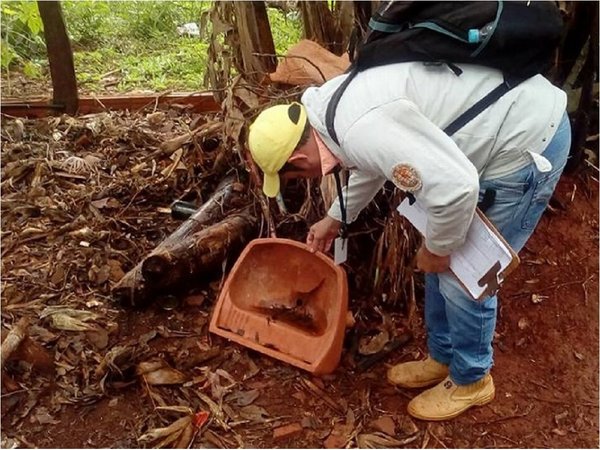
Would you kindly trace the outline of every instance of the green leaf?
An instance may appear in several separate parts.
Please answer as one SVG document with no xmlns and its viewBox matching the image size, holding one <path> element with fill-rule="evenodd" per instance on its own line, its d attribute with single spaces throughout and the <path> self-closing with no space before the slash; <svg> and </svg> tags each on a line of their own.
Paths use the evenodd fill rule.
<svg viewBox="0 0 600 450">
<path fill-rule="evenodd" d="M 0 53 L 1 67 L 5 69 L 9 67 L 12 61 L 16 58 L 16 54 L 10 45 L 3 40 L 0 47 Z"/>
<path fill-rule="evenodd" d="M 32 34 L 39 34 L 42 29 L 42 22 L 40 17 L 38 16 L 39 17 L 30 16 L 27 22 L 27 24 Z"/>
<path fill-rule="evenodd" d="M 17 12 L 7 6 L 3 5 L 2 6 L 2 14 L 13 16 L 17 14 Z"/>
<path fill-rule="evenodd" d="M 18 15 L 20 21 L 29 29 L 32 34 L 37 34 L 41 31 L 42 27 L 42 23 L 38 8 L 36 2 L 28 1 L 17 2 L 18 8 L 20 11 Z"/>
<path fill-rule="evenodd" d="M 41 72 L 40 67 L 36 64 L 30 61 L 26 62 L 23 68 L 23 72 L 27 77 L 32 78 L 38 78 L 41 76 Z"/>
</svg>

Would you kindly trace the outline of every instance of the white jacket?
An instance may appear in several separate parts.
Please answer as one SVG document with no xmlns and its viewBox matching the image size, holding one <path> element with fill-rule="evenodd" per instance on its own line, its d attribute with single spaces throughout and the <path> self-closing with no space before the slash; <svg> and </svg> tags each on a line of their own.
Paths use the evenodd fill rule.
<svg viewBox="0 0 600 450">
<path fill-rule="evenodd" d="M 328 136 L 325 119 L 326 109 L 331 96 L 347 75 L 341 75 L 318 87 L 308 88 L 302 97 L 309 121 L 331 151 L 350 172 L 347 203 L 347 221 L 352 222 L 388 180 L 394 181 L 396 185 L 412 192 L 429 213 L 425 245 L 437 255 L 448 255 L 463 244 L 478 201 L 479 179 L 494 179 L 511 173 L 532 162 L 531 152 L 540 155 L 552 138 L 566 108 L 566 94 L 539 74 L 515 87 L 451 137 L 441 130 L 503 81 L 502 73 L 494 69 L 473 65 L 457 64 L 464 72 L 458 77 L 446 66 L 427 66 L 420 62 L 407 62 L 373 68 L 360 73 L 350 82 L 337 107 L 335 125 L 339 146 Z M 331 217 L 342 220 L 337 199 L 328 213 Z M 417 178 L 405 183 L 393 175 L 407 172 Z"/>
</svg>

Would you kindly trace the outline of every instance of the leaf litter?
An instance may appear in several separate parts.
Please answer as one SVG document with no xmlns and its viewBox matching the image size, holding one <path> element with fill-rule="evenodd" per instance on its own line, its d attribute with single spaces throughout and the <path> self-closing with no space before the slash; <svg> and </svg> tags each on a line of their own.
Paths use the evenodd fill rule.
<svg viewBox="0 0 600 450">
<path fill-rule="evenodd" d="M 255 362 L 255 356 L 245 350 L 232 352 L 228 345 L 207 340 L 207 302 L 218 293 L 219 282 L 204 290 L 203 301 L 184 305 L 194 311 L 193 319 L 174 310 L 161 317 L 156 311 L 142 316 L 114 304 L 109 290 L 145 255 L 180 224 L 166 216 L 173 200 L 187 196 L 202 202 L 224 174 L 214 169 L 230 170 L 221 150 L 203 151 L 197 142 L 227 130 L 239 140 L 243 115 L 230 94 L 228 102 L 235 124 L 220 115 L 202 115 L 182 110 L 105 112 L 76 117 L 61 116 L 35 120 L 10 118 L 2 122 L 1 197 L 2 253 L 2 325 L 9 326 L 23 316 L 30 319 L 29 337 L 44 348 L 54 362 L 56 373 L 52 390 L 49 376 L 10 361 L 9 372 L 26 391 L 10 396 L 2 411 L 10 415 L 12 439 L 19 440 L 31 415 L 39 426 L 53 424 L 70 406 L 91 407 L 106 398 L 114 408 L 123 408 L 122 395 L 130 385 L 143 390 L 141 401 L 148 409 L 131 424 L 139 438 L 138 443 L 155 447 L 186 446 L 194 443 L 209 446 L 243 446 L 261 435 L 251 427 L 279 427 L 284 416 L 270 413 L 270 407 L 260 402 L 269 380 L 288 379 L 287 384 L 307 393 L 307 399 L 328 408 L 301 421 L 305 430 L 322 434 L 327 423 L 351 410 L 346 399 L 328 395 L 327 390 L 285 365 L 277 364 L 268 368 Z M 164 415 L 172 402 L 164 399 L 176 399 L 183 416 L 170 421 Z M 240 85 L 244 104 L 256 106 L 256 97 Z M 386 343 L 387 327 L 381 327 L 379 341 L 371 339 L 374 348 Z M 355 439 L 358 428 L 353 426 L 347 437 Z M 195 339 L 195 346 L 182 345 L 186 339 Z"/>
</svg>

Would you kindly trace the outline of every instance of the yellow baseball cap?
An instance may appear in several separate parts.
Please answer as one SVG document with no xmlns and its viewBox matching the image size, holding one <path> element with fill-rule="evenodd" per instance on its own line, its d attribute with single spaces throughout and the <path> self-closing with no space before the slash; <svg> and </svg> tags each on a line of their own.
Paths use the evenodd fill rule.
<svg viewBox="0 0 600 450">
<path fill-rule="evenodd" d="M 279 105 L 268 108 L 260 113 L 249 129 L 248 144 L 253 159 L 264 173 L 263 192 L 269 197 L 275 197 L 280 191 L 280 181 L 278 173 L 290 157 L 298 144 L 305 128 L 307 118 L 304 106 L 299 103 L 295 102 L 288 105 Z"/>
</svg>

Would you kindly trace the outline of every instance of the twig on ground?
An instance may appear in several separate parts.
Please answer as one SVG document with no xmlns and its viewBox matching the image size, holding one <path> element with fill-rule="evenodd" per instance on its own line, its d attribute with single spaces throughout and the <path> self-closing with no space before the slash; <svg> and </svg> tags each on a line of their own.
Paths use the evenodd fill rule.
<svg viewBox="0 0 600 450">
<path fill-rule="evenodd" d="M 516 448 L 520 447 L 521 444 L 505 436 L 498 433 L 490 432 L 489 434 L 490 436 L 494 436 L 505 440 L 513 444 L 515 447 Z"/>
<path fill-rule="evenodd" d="M 589 160 L 585 159 L 584 162 L 589 166 L 596 170 L 598 172 L 600 172 L 600 169 L 596 166 L 592 164 Z"/>
<path fill-rule="evenodd" d="M 431 431 L 429 431 L 429 433 L 443 448 L 447 449 L 446 445 L 438 438 L 436 434 Z"/>
<path fill-rule="evenodd" d="M 576 406 L 574 405 L 582 406 L 598 408 L 600 404 L 592 402 L 582 402 L 575 400 L 550 399 L 543 398 L 522 393 L 521 394 L 523 397 L 528 399 L 535 400 L 548 403 L 565 405 L 569 405 Z"/>
<path fill-rule="evenodd" d="M 550 391 L 551 389 L 550 387 L 543 383 L 539 381 L 534 380 L 530 380 L 531 383 L 546 390 Z"/>
<path fill-rule="evenodd" d="M 428 424 L 424 431 L 422 444 L 421 445 L 421 449 L 423 449 L 428 448 L 428 444 L 430 439 L 430 433 L 429 428 L 430 430 L 430 424 Z"/>
<path fill-rule="evenodd" d="M 157 405 L 152 394 L 151 389 L 147 381 L 146 377 L 142 375 L 142 378 L 144 382 L 144 384 L 148 393 L 148 395 L 152 403 L 153 409 L 158 411 L 158 412 L 160 416 L 160 410 L 157 410 Z"/>
<path fill-rule="evenodd" d="M 346 412 L 345 408 L 341 405 L 333 400 L 325 391 L 317 386 L 309 380 L 305 378 L 301 378 L 301 382 L 308 390 L 314 394 L 319 398 L 319 397 L 336 412 L 340 414 L 345 414 Z"/>
<path fill-rule="evenodd" d="M 30 389 L 22 389 L 10 392 L 0 395 L 0 399 L 3 399 L 7 397 L 21 393 L 30 391 Z"/>
<path fill-rule="evenodd" d="M 591 276 L 584 280 L 579 280 L 571 281 L 563 283 L 559 283 L 548 286 L 538 289 L 537 290 L 538 292 L 542 292 L 550 290 L 556 290 L 562 287 L 568 286 L 569 285 L 578 284 L 582 285 L 588 281 L 593 277 Z"/>
<path fill-rule="evenodd" d="M 500 417 L 496 419 L 491 420 L 482 422 L 476 422 L 475 425 L 488 425 L 494 423 L 496 423 L 523 417 L 527 416 L 531 412 L 533 408 L 533 404 L 529 404 L 525 411 L 523 413 L 515 414 L 508 416 Z"/>
<path fill-rule="evenodd" d="M 584 303 L 587 307 L 588 303 L 588 295 L 586 287 L 586 283 L 588 283 L 593 277 L 594 276 L 589 276 L 582 284 L 582 286 L 584 294 Z M 587 267 L 586 269 L 586 276 L 587 274 Z"/>
<path fill-rule="evenodd" d="M 403 396 L 409 400 L 411 400 L 415 397 L 413 396 L 412 396 L 403 391 L 403 389 L 398 387 L 395 387 L 395 391 L 399 394 Z"/>
</svg>

